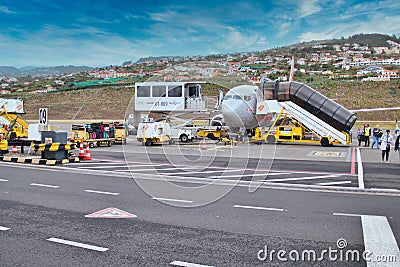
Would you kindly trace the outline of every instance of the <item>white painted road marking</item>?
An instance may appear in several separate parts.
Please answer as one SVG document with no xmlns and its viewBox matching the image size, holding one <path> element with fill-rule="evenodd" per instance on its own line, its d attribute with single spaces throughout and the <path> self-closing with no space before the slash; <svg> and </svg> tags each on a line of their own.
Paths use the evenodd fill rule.
<svg viewBox="0 0 400 267">
<path fill-rule="evenodd" d="M 11 229 L 6 227 L 0 226 L 0 231 L 6 231 Z"/>
<path fill-rule="evenodd" d="M 360 217 L 363 215 L 358 214 L 354 214 L 340 213 L 333 213 L 333 215 L 337 216 L 341 216 L 356 217 Z"/>
<path fill-rule="evenodd" d="M 364 182 L 363 169 L 360 150 L 361 149 L 357 148 L 357 158 L 358 174 L 358 179 L 359 187 L 360 189 L 364 189 Z"/>
<path fill-rule="evenodd" d="M 53 238 L 49 238 L 46 240 L 53 242 L 68 245 L 83 248 L 87 249 L 92 250 L 103 252 L 108 250 L 110 249 L 106 248 L 90 245 L 82 243 L 66 240 L 61 239 L 51 237 Z"/>
<path fill-rule="evenodd" d="M 223 172 L 221 173 L 230 172 L 237 172 L 242 171 L 244 170 L 236 169 L 228 169 L 230 170 L 224 169 L 226 170 L 221 169 L 220 170 L 208 171 L 199 171 L 185 172 L 173 173 L 173 175 L 190 174 L 197 174 L 212 173 L 216 173 Z M 160 170 L 162 170 L 161 168 Z"/>
<path fill-rule="evenodd" d="M 367 261 L 367 267 L 378 266 L 398 266 L 400 259 L 400 252 L 394 236 L 388 221 L 385 216 L 380 216 L 362 215 L 361 217 L 363 232 L 365 249 L 373 253 L 369 257 L 373 261 Z M 386 258 L 394 256 L 394 258 L 398 262 L 375 262 L 376 256 L 381 257 L 386 257 Z"/>
<path fill-rule="evenodd" d="M 122 210 L 116 208 L 110 207 L 84 216 L 87 218 L 134 218 L 138 216 Z"/>
<path fill-rule="evenodd" d="M 263 180 L 261 181 L 268 182 L 279 182 L 288 181 L 305 180 L 319 179 L 330 178 L 338 177 L 341 175 L 323 175 L 319 176 L 315 176 L 305 177 L 287 178 L 277 179 L 271 179 Z"/>
<path fill-rule="evenodd" d="M 186 170 L 184 169 L 190 170 L 199 169 L 195 167 L 178 167 L 170 168 L 159 168 L 159 169 L 152 167 L 154 166 L 149 166 L 149 168 L 145 169 L 137 169 L 130 167 L 129 170 L 133 172 L 142 171 L 156 171 L 160 172 L 170 170 Z M 185 172 L 179 172 L 182 173 L 187 173 Z"/>
<path fill-rule="evenodd" d="M 380 191 L 396 192 L 400 191 L 397 189 L 392 189 L 380 188 L 371 188 L 371 190 Z"/>
<path fill-rule="evenodd" d="M 217 178 L 224 177 L 222 178 L 230 177 L 234 178 L 235 177 L 250 177 L 263 176 L 267 177 L 268 176 L 275 176 L 282 175 L 293 174 L 290 172 L 291 173 L 287 172 L 288 173 L 282 172 L 274 173 L 270 173 L 266 172 L 268 173 L 254 174 L 248 174 L 234 175 L 230 175 L 212 176 L 208 178 Z"/>
<path fill-rule="evenodd" d="M 84 190 L 85 192 L 92 193 L 102 194 L 111 195 L 118 195 L 121 193 L 106 192 L 102 191 L 90 190 Z"/>
<path fill-rule="evenodd" d="M 345 184 L 349 184 L 352 182 L 350 181 L 338 181 L 334 182 L 330 182 L 320 183 L 316 183 L 316 185 L 336 185 Z"/>
<path fill-rule="evenodd" d="M 236 205 L 232 206 L 235 208 L 238 208 L 250 209 L 263 210 L 274 211 L 278 211 L 282 212 L 286 210 L 283 209 L 277 208 L 275 208 L 262 207 L 252 206 Z"/>
<path fill-rule="evenodd" d="M 29 185 L 34 186 L 42 187 L 51 188 L 59 188 L 59 186 L 52 185 L 42 184 L 32 183 Z"/>
<path fill-rule="evenodd" d="M 172 265 L 186 267 L 214 267 L 212 266 L 204 265 L 192 263 L 180 261 L 174 261 L 170 263 Z"/>
<path fill-rule="evenodd" d="M 8 182 L 10 180 L 0 179 L 0 182 Z"/>
<path fill-rule="evenodd" d="M 185 203 L 192 203 L 195 201 L 187 200 L 174 199 L 164 198 L 154 197 L 151 199 L 162 201 L 180 202 Z"/>
</svg>

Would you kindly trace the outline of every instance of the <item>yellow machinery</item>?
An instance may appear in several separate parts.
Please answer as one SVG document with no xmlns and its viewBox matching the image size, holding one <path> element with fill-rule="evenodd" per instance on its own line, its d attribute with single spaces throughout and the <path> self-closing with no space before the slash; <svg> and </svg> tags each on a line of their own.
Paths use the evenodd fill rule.
<svg viewBox="0 0 400 267">
<path fill-rule="evenodd" d="M 81 124 L 72 124 L 72 135 L 70 139 L 71 142 L 76 142 L 78 145 L 85 142 L 88 143 L 89 147 L 92 148 L 96 145 L 99 147 L 102 145 L 111 146 L 117 139 L 109 133 L 114 131 L 114 126 L 111 124 L 94 123 L 92 124 L 83 125 Z M 99 130 L 99 126 L 105 127 L 103 132 Z M 121 136 L 120 140 L 123 138 Z M 106 132 L 106 134 L 103 133 Z"/>
<path fill-rule="evenodd" d="M 0 128 L 0 134 L 3 134 L 4 139 L 11 140 L 22 138 L 27 138 L 28 136 L 28 123 L 26 122 L 17 115 L 15 114 L 8 113 L 5 106 L 3 106 L 1 111 L 0 112 L 0 116 L 7 120 L 9 123 L 9 125 L 2 125 Z"/>
<path fill-rule="evenodd" d="M 0 134 L 0 156 L 2 156 L 7 153 L 8 153 L 8 141 L 5 139 L 3 139 L 3 135 Z"/>
<path fill-rule="evenodd" d="M 121 143 L 122 144 L 126 144 L 127 129 L 126 128 L 124 125 L 125 124 L 118 123 L 114 123 L 114 132 L 115 142 Z"/>
<path fill-rule="evenodd" d="M 198 137 L 203 138 L 207 137 L 208 138 L 214 140 L 220 140 L 226 136 L 227 134 L 227 130 L 221 127 L 215 126 L 209 126 L 207 127 L 206 127 L 198 129 L 197 134 Z"/>
<path fill-rule="evenodd" d="M 306 127 L 301 123 L 284 112 L 283 107 L 282 109 L 271 126 L 268 131 L 264 132 L 260 129 L 256 127 L 254 135 L 252 138 L 253 141 L 265 143 L 285 142 L 308 143 L 318 143 L 323 146 L 327 146 L 335 144 L 340 144 L 340 142 L 336 140 L 332 140 L 330 136 L 321 136 L 315 133 Z M 348 133 L 345 133 L 349 141 L 350 137 Z M 275 126 L 275 131 L 272 130 Z"/>
</svg>

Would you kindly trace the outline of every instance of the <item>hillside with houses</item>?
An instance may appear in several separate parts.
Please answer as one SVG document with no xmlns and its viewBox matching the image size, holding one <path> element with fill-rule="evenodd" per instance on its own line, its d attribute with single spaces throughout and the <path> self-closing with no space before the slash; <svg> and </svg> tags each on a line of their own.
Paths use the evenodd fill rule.
<svg viewBox="0 0 400 267">
<path fill-rule="evenodd" d="M 57 105 L 65 101 L 67 95 L 75 109 L 86 109 L 105 98 L 108 106 L 103 103 L 104 111 L 97 115 L 90 114 L 89 118 L 122 118 L 126 112 L 119 107 L 128 105 L 135 82 L 148 80 L 171 81 L 205 80 L 228 89 L 240 84 L 257 84 L 262 76 L 283 81 L 288 80 L 292 57 L 295 61 L 295 81 L 306 83 L 350 109 L 386 106 L 399 106 L 400 83 L 399 79 L 400 61 L 400 40 L 393 36 L 360 34 L 352 36 L 347 39 L 316 41 L 261 51 L 236 53 L 224 55 L 190 56 L 166 56 L 142 58 L 135 62 L 127 61 L 119 66 L 110 66 L 60 74 L 41 74 L 37 76 L 30 75 L 22 77 L 6 76 L 0 77 L 1 94 L 3 98 L 19 97 L 25 100 L 28 118 L 36 116 L 38 105 L 54 106 L 56 119 L 71 119 L 69 113 L 58 112 Z M 364 119 L 380 118 L 393 120 L 399 117 L 400 113 L 394 111 L 382 114 L 359 115 Z M 114 91 L 122 92 L 126 99 L 117 99 L 118 106 L 107 99 L 118 98 L 118 94 L 114 95 Z M 213 86 L 206 88 L 205 94 L 216 95 L 217 91 Z M 83 117 L 90 112 L 82 112 Z"/>
</svg>

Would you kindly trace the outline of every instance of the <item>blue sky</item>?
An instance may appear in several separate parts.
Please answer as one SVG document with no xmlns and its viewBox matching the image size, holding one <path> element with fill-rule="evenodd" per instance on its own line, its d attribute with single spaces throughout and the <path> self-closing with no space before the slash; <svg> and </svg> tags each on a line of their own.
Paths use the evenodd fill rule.
<svg viewBox="0 0 400 267">
<path fill-rule="evenodd" d="M 0 0 L 0 65 L 7 65 L 19 67 L 27 66 L 83 65 L 94 66 L 121 65 L 123 61 L 131 60 L 135 61 L 141 57 L 167 55 L 207 55 L 215 53 L 227 53 L 262 50 L 304 41 L 346 37 L 358 33 L 379 33 L 400 36 L 400 0 L 364 1 L 340 0 L 336 1 L 318 0 L 281 0 L 277 1 L 265 0 L 255 0 L 239 1 L 234 0 L 172 1 L 70 0 Z"/>
</svg>

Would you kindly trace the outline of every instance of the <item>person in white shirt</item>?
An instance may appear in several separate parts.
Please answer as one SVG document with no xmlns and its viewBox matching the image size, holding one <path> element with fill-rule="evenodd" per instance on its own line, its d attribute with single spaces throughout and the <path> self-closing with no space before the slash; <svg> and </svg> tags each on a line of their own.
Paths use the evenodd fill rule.
<svg viewBox="0 0 400 267">
<path fill-rule="evenodd" d="M 381 144 L 382 158 L 381 160 L 383 163 L 386 157 L 386 163 L 389 163 L 389 160 L 390 146 L 393 142 L 393 138 L 390 133 L 390 130 L 386 130 L 386 134 L 383 135 L 381 139 Z"/>
</svg>

